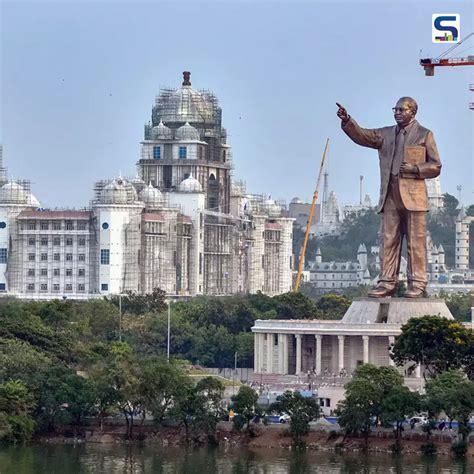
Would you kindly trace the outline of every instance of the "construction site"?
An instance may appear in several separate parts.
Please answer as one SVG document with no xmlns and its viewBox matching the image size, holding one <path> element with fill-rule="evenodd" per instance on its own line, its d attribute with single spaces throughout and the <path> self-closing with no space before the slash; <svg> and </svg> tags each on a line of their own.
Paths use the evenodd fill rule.
<svg viewBox="0 0 474 474">
<path fill-rule="evenodd" d="M 243 181 L 234 181 L 231 147 L 226 142 L 227 134 L 222 125 L 222 111 L 214 94 L 206 90 L 196 90 L 191 87 L 190 72 L 184 72 L 181 88 L 165 88 L 161 90 L 152 109 L 151 121 L 146 124 L 135 177 L 118 177 L 99 180 L 95 183 L 90 204 L 82 209 L 44 209 L 31 191 L 31 182 L 8 180 L 2 156 L 0 166 L 0 292 L 23 298 L 35 299 L 66 298 L 87 298 L 130 291 L 147 294 L 158 288 L 175 297 L 200 295 L 225 295 L 262 292 L 272 295 L 290 291 L 292 283 L 292 219 L 287 216 L 285 203 L 275 201 L 265 194 L 248 193 Z"/>
</svg>

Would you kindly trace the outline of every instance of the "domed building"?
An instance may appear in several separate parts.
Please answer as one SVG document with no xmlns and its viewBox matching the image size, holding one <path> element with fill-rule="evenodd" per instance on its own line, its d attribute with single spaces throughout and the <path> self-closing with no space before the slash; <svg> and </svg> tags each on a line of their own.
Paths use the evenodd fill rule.
<svg viewBox="0 0 474 474">
<path fill-rule="evenodd" d="M 156 188 L 155 188 L 150 184 L 142 190 L 139 196 L 140 201 L 144 202 L 146 208 L 153 209 L 157 209 L 163 205 L 163 196 L 161 192 Z"/>
<path fill-rule="evenodd" d="M 262 193 L 254 194 L 248 193 L 243 183 L 232 180 L 231 148 L 227 142 L 227 132 L 222 126 L 222 111 L 213 93 L 191 87 L 190 72 L 184 72 L 181 88 L 161 90 L 152 108 L 151 122 L 147 124 L 136 165 L 137 175 L 132 178 L 119 177 L 96 181 L 90 206 L 81 210 L 44 209 L 23 182 L 13 183 L 1 182 L 4 172 L 0 161 L 0 290 L 22 298 L 37 299 L 60 298 L 87 298 L 133 291 L 144 295 L 158 288 L 173 296 L 225 295 L 262 292 L 272 295 L 290 291 L 292 283 L 292 219 L 286 216 L 279 203 Z"/>
</svg>

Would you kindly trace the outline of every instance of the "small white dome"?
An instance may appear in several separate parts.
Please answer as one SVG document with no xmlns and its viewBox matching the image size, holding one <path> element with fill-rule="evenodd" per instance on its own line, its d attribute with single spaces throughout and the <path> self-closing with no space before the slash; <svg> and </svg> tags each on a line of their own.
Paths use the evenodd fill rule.
<svg viewBox="0 0 474 474">
<path fill-rule="evenodd" d="M 120 177 L 115 179 L 104 187 L 101 194 L 101 203 L 108 204 L 125 204 L 134 202 L 138 199 L 136 191 L 132 184 L 123 178 Z"/>
<path fill-rule="evenodd" d="M 28 204 L 28 196 L 26 192 L 22 186 L 15 182 L 11 181 L 3 185 L 0 189 L 0 202 L 5 203 Z"/>
<path fill-rule="evenodd" d="M 151 133 L 151 138 L 155 140 L 163 140 L 172 139 L 173 137 L 173 131 L 168 127 L 161 121 L 160 121 L 158 125 L 152 128 Z"/>
<path fill-rule="evenodd" d="M 299 198 L 299 197 L 295 197 L 289 202 L 292 204 L 300 204 L 304 202 Z"/>
<path fill-rule="evenodd" d="M 150 184 L 142 190 L 138 198 L 143 202 L 144 202 L 147 208 L 157 208 L 161 206 L 163 202 L 163 198 L 162 194 L 159 189 L 155 188 Z"/>
<path fill-rule="evenodd" d="M 200 140 L 200 135 L 198 130 L 192 126 L 187 122 L 182 126 L 177 129 L 175 133 L 175 138 L 178 140 Z"/>
<path fill-rule="evenodd" d="M 133 186 L 138 194 L 139 193 L 146 187 L 146 183 L 140 178 L 138 174 L 129 182 L 133 185 Z"/>
<path fill-rule="evenodd" d="M 269 198 L 264 203 L 263 208 L 266 213 L 271 217 L 279 216 L 281 213 L 281 208 L 273 199 Z"/>
<path fill-rule="evenodd" d="M 35 207 L 41 207 L 41 203 L 39 201 L 34 195 L 30 193 L 28 196 L 28 203 Z"/>
<path fill-rule="evenodd" d="M 201 185 L 197 179 L 195 179 L 191 174 L 189 177 L 184 179 L 180 184 L 179 187 L 179 191 L 184 192 L 202 192 L 203 190 Z"/>
</svg>

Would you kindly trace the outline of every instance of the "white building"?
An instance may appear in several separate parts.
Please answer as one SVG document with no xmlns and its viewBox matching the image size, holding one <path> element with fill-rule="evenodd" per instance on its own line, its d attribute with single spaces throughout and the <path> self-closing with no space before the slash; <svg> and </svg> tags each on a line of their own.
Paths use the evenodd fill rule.
<svg viewBox="0 0 474 474">
<path fill-rule="evenodd" d="M 152 110 L 152 121 L 145 126 L 145 138 L 141 143 L 138 175 L 131 180 L 121 176 L 96 182 L 92 204 L 83 210 L 45 210 L 31 193 L 28 181 L 6 182 L 6 173 L 0 158 L 0 292 L 24 298 L 47 299 L 61 297 L 85 298 L 122 292 L 128 290 L 144 293 L 160 288 L 173 295 L 221 295 L 262 292 L 272 295 L 290 291 L 292 282 L 292 219 L 284 216 L 280 205 L 268 196 L 249 194 L 243 185 L 233 182 L 230 145 L 226 143 L 226 132 L 222 125 L 222 111 L 213 93 L 192 89 L 189 73 L 185 72 L 181 89 L 162 89 Z"/>
<path fill-rule="evenodd" d="M 305 270 L 309 271 L 309 283 L 321 293 L 342 291 L 345 288 L 363 285 L 368 285 L 372 282 L 368 268 L 367 250 L 365 244 L 360 244 L 357 253 L 357 261 L 337 262 L 332 261 L 328 262 L 323 261 L 320 248 L 317 249 L 315 261 L 308 264 Z"/>
</svg>

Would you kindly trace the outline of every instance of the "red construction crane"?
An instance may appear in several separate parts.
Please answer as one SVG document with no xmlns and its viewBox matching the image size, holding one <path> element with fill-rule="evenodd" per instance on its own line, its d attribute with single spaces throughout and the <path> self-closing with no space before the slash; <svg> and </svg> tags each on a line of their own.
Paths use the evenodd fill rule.
<svg viewBox="0 0 474 474">
<path fill-rule="evenodd" d="M 454 57 L 446 58 L 445 56 L 452 52 L 469 38 L 473 36 L 474 32 L 472 32 L 461 41 L 457 43 L 436 58 L 426 58 L 420 60 L 420 65 L 424 68 L 426 76 L 434 76 L 435 67 L 444 66 L 463 66 L 474 65 L 474 55 L 470 55 L 465 57 L 453 58 Z"/>
</svg>

